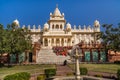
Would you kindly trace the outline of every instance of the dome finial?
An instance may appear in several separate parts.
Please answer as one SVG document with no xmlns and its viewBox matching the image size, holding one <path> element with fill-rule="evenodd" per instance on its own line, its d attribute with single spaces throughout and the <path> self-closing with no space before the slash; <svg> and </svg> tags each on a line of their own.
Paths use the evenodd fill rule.
<svg viewBox="0 0 120 80">
<path fill-rule="evenodd" d="M 56 4 L 56 8 L 58 8 L 58 4 Z"/>
<path fill-rule="evenodd" d="M 58 8 L 58 5 L 56 3 L 56 8 L 53 14 L 54 16 L 59 17 L 61 16 L 61 14 Z"/>
</svg>

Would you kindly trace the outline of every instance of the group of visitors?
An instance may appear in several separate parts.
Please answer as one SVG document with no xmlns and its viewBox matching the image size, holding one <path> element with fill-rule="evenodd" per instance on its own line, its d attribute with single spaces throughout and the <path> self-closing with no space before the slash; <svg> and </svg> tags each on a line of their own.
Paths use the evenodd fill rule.
<svg viewBox="0 0 120 80">
<path fill-rule="evenodd" d="M 55 54 L 56 52 L 56 55 L 60 55 L 67 56 L 68 54 L 68 50 L 72 49 L 72 46 L 59 47 L 57 46 L 52 48 Z"/>
</svg>

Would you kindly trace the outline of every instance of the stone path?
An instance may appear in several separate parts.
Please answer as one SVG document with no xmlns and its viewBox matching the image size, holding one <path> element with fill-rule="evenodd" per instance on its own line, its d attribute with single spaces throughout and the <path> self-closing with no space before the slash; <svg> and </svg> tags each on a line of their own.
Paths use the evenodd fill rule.
<svg viewBox="0 0 120 80">
<path fill-rule="evenodd" d="M 67 66 L 62 65 L 58 65 L 57 64 L 56 69 L 57 67 L 56 76 L 66 76 L 72 74 L 73 74 L 73 72 L 71 68 L 70 68 L 66 65 Z"/>
<path fill-rule="evenodd" d="M 100 72 L 98 72 L 88 71 L 88 76 L 91 76 L 100 75 L 105 78 L 117 78 L 117 75 L 112 73 Z"/>
</svg>

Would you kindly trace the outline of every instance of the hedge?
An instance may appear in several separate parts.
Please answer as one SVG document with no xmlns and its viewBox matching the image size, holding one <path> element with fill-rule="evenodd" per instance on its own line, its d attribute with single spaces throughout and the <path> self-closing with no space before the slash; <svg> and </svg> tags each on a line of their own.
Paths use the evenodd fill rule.
<svg viewBox="0 0 120 80">
<path fill-rule="evenodd" d="M 118 69 L 117 72 L 117 76 L 118 80 L 120 80 L 120 69 Z"/>
<path fill-rule="evenodd" d="M 80 70 L 80 74 L 83 75 L 87 75 L 88 71 L 87 68 L 83 67 L 81 67 Z"/>
<path fill-rule="evenodd" d="M 39 75 L 38 77 L 37 75 L 37 80 L 45 80 L 45 75 Z"/>
<path fill-rule="evenodd" d="M 24 72 L 19 72 L 21 73 L 17 73 L 10 75 L 8 75 L 4 77 L 4 80 L 29 80 L 30 78 L 30 73 Z"/>
<path fill-rule="evenodd" d="M 3 67 L 4 65 L 4 63 L 0 63 L 0 67 Z"/>
<path fill-rule="evenodd" d="M 120 64 L 120 61 L 114 61 L 115 64 Z"/>
<path fill-rule="evenodd" d="M 49 78 L 56 75 L 56 69 L 45 69 L 45 74 L 47 78 Z"/>
</svg>

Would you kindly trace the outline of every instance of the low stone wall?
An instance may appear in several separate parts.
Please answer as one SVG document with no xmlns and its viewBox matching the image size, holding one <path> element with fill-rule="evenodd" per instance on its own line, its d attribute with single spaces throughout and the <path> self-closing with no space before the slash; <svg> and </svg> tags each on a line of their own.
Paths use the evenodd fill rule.
<svg viewBox="0 0 120 80">
<path fill-rule="evenodd" d="M 108 53 L 108 60 L 109 62 L 120 61 L 120 52 L 117 52 L 109 50 Z"/>
<path fill-rule="evenodd" d="M 113 79 L 101 78 L 89 76 L 81 76 L 82 79 L 80 80 L 115 80 Z M 61 77 L 55 78 L 52 80 L 75 80 L 75 77 L 73 76 L 69 76 L 71 77 Z"/>
</svg>

